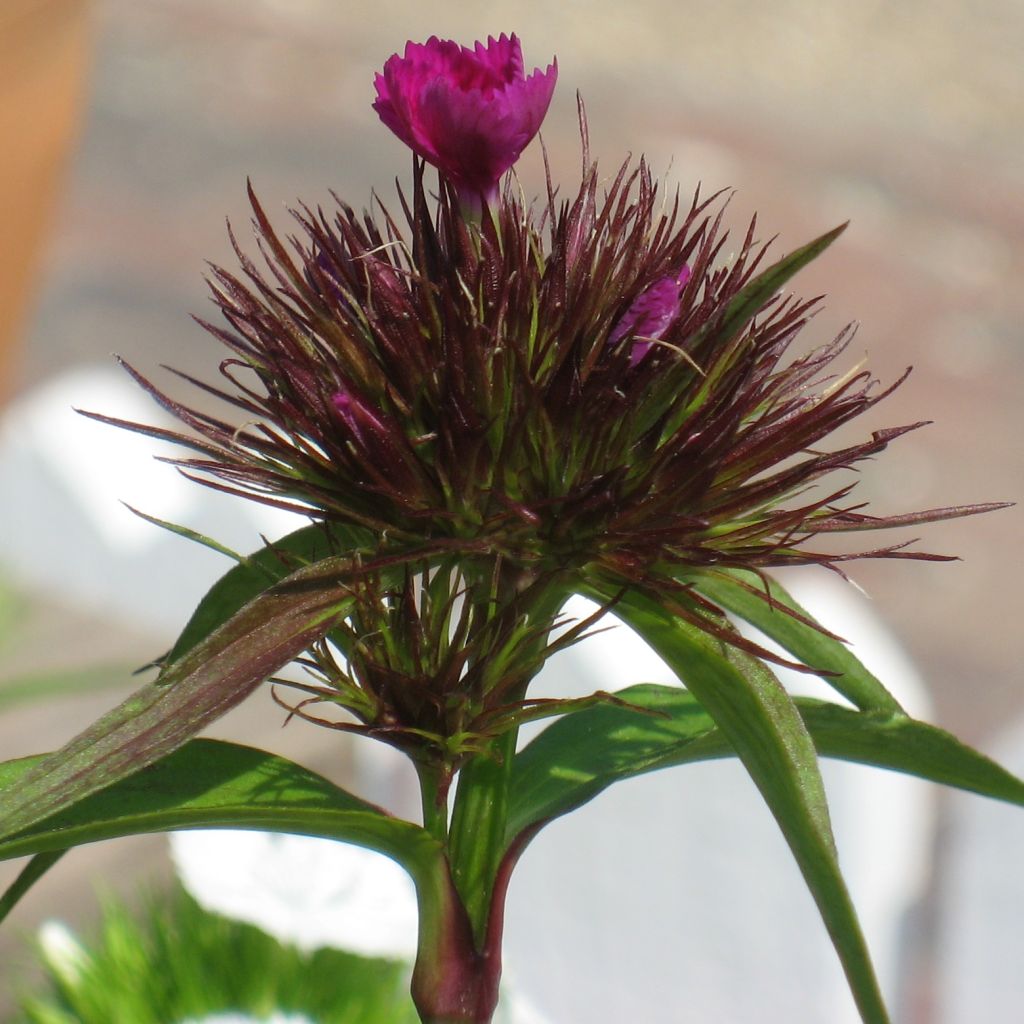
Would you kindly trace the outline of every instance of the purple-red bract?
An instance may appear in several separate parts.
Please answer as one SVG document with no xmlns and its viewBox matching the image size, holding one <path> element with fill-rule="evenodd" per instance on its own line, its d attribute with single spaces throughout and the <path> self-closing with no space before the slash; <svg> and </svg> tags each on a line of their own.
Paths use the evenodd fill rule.
<svg viewBox="0 0 1024 1024">
<path fill-rule="evenodd" d="M 660 340 L 679 316 L 681 305 L 681 292 L 692 275 L 689 266 L 684 264 L 678 274 L 666 276 L 656 281 L 638 296 L 612 330 L 609 341 L 614 345 L 628 336 L 636 338 L 630 351 L 630 366 L 636 366 L 648 352 L 653 342 Z"/>
<path fill-rule="evenodd" d="M 479 208 L 482 202 L 494 203 L 500 178 L 514 163 L 537 132 L 548 109 L 557 78 L 557 62 L 526 77 L 518 36 L 502 34 L 497 40 L 489 36 L 486 45 L 477 41 L 473 49 L 432 36 L 425 44 L 407 43 L 404 55 L 392 54 L 375 80 L 377 98 L 372 105 L 384 123 L 418 155 L 438 168 L 455 188 L 462 203 L 471 208 Z"/>
</svg>

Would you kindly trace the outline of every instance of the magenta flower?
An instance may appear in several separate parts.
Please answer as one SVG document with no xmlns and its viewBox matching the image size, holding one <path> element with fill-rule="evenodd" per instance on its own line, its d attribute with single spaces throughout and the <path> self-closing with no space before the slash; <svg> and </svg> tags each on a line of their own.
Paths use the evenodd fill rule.
<svg viewBox="0 0 1024 1024">
<path fill-rule="evenodd" d="M 375 80 L 377 96 L 373 106 L 384 123 L 417 154 L 438 168 L 455 188 L 462 203 L 473 210 L 496 199 L 499 179 L 514 163 L 537 132 L 548 109 L 557 78 L 557 62 L 525 77 L 520 42 L 515 34 L 489 38 L 486 45 L 477 41 L 473 50 L 432 36 L 425 44 L 407 43 L 403 56 L 392 54 Z"/>
<path fill-rule="evenodd" d="M 690 266 L 684 264 L 678 274 L 666 276 L 656 281 L 637 297 L 614 327 L 608 340 L 614 345 L 630 335 L 635 339 L 630 352 L 630 366 L 634 367 L 644 358 L 654 342 L 659 341 L 679 317 L 682 291 L 691 276 Z"/>
</svg>

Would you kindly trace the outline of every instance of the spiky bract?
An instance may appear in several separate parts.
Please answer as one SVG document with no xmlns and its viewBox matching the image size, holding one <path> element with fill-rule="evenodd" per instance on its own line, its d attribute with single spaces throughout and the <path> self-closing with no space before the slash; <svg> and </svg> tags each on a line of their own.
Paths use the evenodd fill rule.
<svg viewBox="0 0 1024 1024">
<path fill-rule="evenodd" d="M 401 198 L 402 215 L 358 213 L 341 201 L 333 214 L 303 206 L 294 212 L 300 234 L 283 244 L 250 189 L 259 244 L 267 269 L 261 270 L 236 244 L 242 275 L 214 267 L 210 286 L 227 325 L 204 324 L 232 353 L 220 366 L 226 388 L 191 382 L 242 411 L 241 426 L 180 405 L 140 377 L 140 382 L 192 432 L 185 434 L 130 425 L 189 447 L 195 454 L 173 461 L 214 486 L 331 522 L 364 527 L 367 541 L 352 563 L 363 567 L 363 594 L 348 634 L 348 665 L 339 669 L 324 646 L 312 658 L 325 686 L 312 689 L 348 707 L 367 728 L 405 745 L 462 752 L 524 702 L 526 683 L 548 652 L 546 636 L 561 599 L 582 578 L 653 587 L 671 595 L 681 614 L 724 636 L 717 610 L 696 599 L 679 579 L 727 566 L 752 569 L 871 556 L 930 557 L 893 545 L 851 555 L 811 549 L 818 535 L 944 518 L 974 509 L 949 509 L 879 520 L 846 503 L 853 481 L 820 482 L 876 453 L 913 426 L 874 431 L 866 440 L 827 452 L 817 447 L 835 430 L 869 409 L 886 394 L 864 369 L 837 376 L 830 370 L 851 332 L 794 358 L 789 349 L 818 303 L 779 294 L 760 270 L 767 246 L 756 241 L 753 222 L 734 257 L 722 260 L 726 240 L 718 198 L 663 202 L 646 164 L 624 165 L 605 188 L 588 160 L 577 196 L 527 207 L 511 188 L 480 225 L 467 221 L 452 190 L 442 181 L 436 203 L 429 198 L 417 162 L 411 199 Z M 647 340 L 621 328 L 646 292 L 667 278 L 679 279 L 678 313 Z M 405 562 L 401 582 L 383 571 Z"/>
</svg>

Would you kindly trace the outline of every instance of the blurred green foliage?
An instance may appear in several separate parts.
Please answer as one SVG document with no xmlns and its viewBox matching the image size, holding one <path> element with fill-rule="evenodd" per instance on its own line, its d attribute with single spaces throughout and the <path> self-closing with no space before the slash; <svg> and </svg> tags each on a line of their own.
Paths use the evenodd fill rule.
<svg viewBox="0 0 1024 1024">
<path fill-rule="evenodd" d="M 81 955 L 56 955 L 39 944 L 47 974 L 46 991 L 20 994 L 18 1015 L 9 1024 L 173 1024 L 229 1011 L 248 1014 L 260 1021 L 276 1012 L 302 1014 L 318 1024 L 415 1024 L 417 1018 L 408 993 L 408 965 L 324 948 L 307 955 L 250 926 L 205 911 L 178 885 L 169 892 L 148 895 L 135 912 L 119 901 L 107 899 L 95 938 L 83 942 Z"/>
</svg>

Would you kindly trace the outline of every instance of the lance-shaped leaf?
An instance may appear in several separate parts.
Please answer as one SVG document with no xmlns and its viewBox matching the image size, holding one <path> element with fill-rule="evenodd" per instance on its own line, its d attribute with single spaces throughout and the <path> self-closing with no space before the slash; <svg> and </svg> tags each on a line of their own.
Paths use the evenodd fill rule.
<svg viewBox="0 0 1024 1024">
<path fill-rule="evenodd" d="M 721 320 L 707 328 L 723 343 L 733 339 L 774 294 L 782 288 L 796 273 L 815 259 L 831 245 L 846 229 L 848 223 L 844 223 L 781 258 L 752 279 L 731 299 Z"/>
<path fill-rule="evenodd" d="M 643 684 L 627 688 L 615 694 L 624 704 L 601 703 L 567 715 L 551 725 L 515 756 L 512 770 L 511 795 L 506 844 L 509 848 L 525 833 L 534 834 L 540 826 L 579 807 L 619 780 L 674 766 L 735 756 L 735 750 L 711 717 L 689 691 L 677 687 Z M 820 755 L 898 771 L 1024 807 L 1024 782 L 942 729 L 907 717 L 858 711 L 810 698 L 795 698 L 795 703 Z"/>
<path fill-rule="evenodd" d="M 177 829 L 217 827 L 283 831 L 346 841 L 384 853 L 401 864 L 420 885 L 431 874 L 441 846 L 420 827 L 397 818 L 349 793 L 324 778 L 281 757 L 237 744 L 201 739 L 190 742 L 180 750 L 0 843 L 0 860 L 32 854 L 36 856 L 0 902 L 0 919 L 66 848 L 98 840 Z M 46 758 L 34 757 L 0 764 L 0 787 L 16 789 Z"/>
<path fill-rule="evenodd" d="M 791 698 L 764 664 L 733 647 L 715 640 L 697 627 L 674 616 L 656 600 L 635 590 L 626 592 L 616 606 L 616 613 L 648 642 L 673 669 L 714 720 L 747 769 L 775 817 L 802 872 L 837 951 L 865 1024 L 888 1024 L 889 1020 L 852 901 L 840 872 L 815 747 Z M 614 595 L 597 595 L 607 600 Z"/>
<path fill-rule="evenodd" d="M 809 667 L 823 672 L 823 680 L 862 710 L 879 711 L 899 715 L 904 714 L 902 707 L 882 683 L 869 671 L 843 642 L 813 624 L 813 619 L 787 592 L 777 581 L 745 570 L 723 570 L 697 574 L 687 579 L 697 591 L 724 609 L 756 627 Z"/>
<path fill-rule="evenodd" d="M 291 574 L 286 580 L 254 599 L 183 657 L 165 670 L 159 681 L 146 685 L 56 752 L 45 757 L 14 783 L 0 788 L 0 838 L 18 832 L 171 753 L 241 701 L 268 676 L 292 660 L 342 618 L 350 605 L 350 591 L 344 580 L 353 572 L 350 560 L 329 559 Z"/>
<path fill-rule="evenodd" d="M 716 351 L 724 351 L 739 338 L 754 316 L 793 276 L 824 252 L 848 226 L 844 223 L 781 258 L 745 283 L 730 299 L 720 314 L 702 326 L 688 344 L 689 351 L 698 351 L 703 344 L 713 342 Z M 665 428 L 666 436 L 674 431 L 687 416 L 707 399 L 715 384 L 714 375 L 704 374 L 702 383 L 687 402 L 683 404 Z M 664 374 L 661 389 L 661 401 L 669 402 L 672 391 L 679 386 L 672 374 Z M 643 425 L 650 426 L 646 417 Z"/>
<path fill-rule="evenodd" d="M 59 861 L 67 850 L 57 850 L 35 854 L 0 898 L 0 924 L 5 919 L 29 889 Z"/>
<path fill-rule="evenodd" d="M 0 860 L 35 854 L 29 864 L 0 901 L 0 920 L 69 846 L 129 835 L 192 828 L 238 828 L 279 831 L 349 842 L 390 856 L 408 872 L 416 887 L 420 924 L 420 936 L 414 982 L 436 966 L 438 955 L 452 952 L 436 941 L 453 916 L 468 936 L 468 923 L 451 880 L 443 845 L 422 827 L 394 817 L 302 767 L 263 751 L 214 740 L 195 740 L 162 760 L 0 843 Z M 43 758 L 28 758 L 0 764 L 0 787 L 13 788 L 38 767 Z"/>
<path fill-rule="evenodd" d="M 165 660 L 169 665 L 181 658 L 234 615 L 246 604 L 302 566 L 312 564 L 332 556 L 344 555 L 365 545 L 369 533 L 364 529 L 337 524 L 314 524 L 300 529 L 267 545 L 240 561 L 215 583 L 200 602 Z"/>
</svg>

